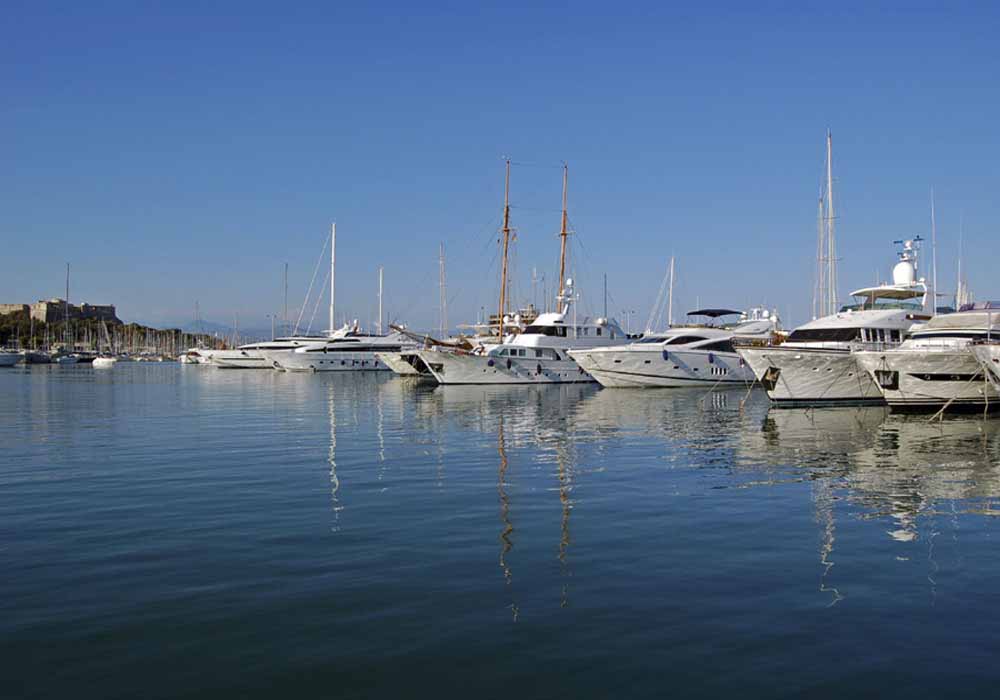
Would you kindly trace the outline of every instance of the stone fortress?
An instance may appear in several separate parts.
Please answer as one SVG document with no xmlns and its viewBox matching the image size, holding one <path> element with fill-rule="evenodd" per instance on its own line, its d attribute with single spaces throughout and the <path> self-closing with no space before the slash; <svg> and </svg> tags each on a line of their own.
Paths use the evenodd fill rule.
<svg viewBox="0 0 1000 700">
<path fill-rule="evenodd" d="M 65 319 L 67 302 L 63 299 L 56 298 L 47 300 L 41 300 L 33 304 L 0 304 L 0 316 L 21 312 L 30 313 L 30 317 L 36 321 L 47 323 L 60 322 Z M 71 320 L 101 320 L 114 324 L 122 324 L 121 320 L 117 318 L 115 305 L 96 305 L 84 303 L 80 305 L 69 304 L 69 316 Z"/>
</svg>

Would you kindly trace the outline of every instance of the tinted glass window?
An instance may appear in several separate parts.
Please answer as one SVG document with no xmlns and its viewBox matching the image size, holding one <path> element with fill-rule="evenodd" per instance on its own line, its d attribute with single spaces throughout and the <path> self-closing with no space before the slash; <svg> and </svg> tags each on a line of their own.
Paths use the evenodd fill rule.
<svg viewBox="0 0 1000 700">
<path fill-rule="evenodd" d="M 849 342 L 861 339 L 861 329 L 857 328 L 822 328 L 820 329 L 801 329 L 792 332 L 788 339 L 789 342 Z"/>
<path fill-rule="evenodd" d="M 729 340 L 723 340 L 701 346 L 698 348 L 712 351 L 734 353 L 735 350 L 731 341 Z"/>
</svg>

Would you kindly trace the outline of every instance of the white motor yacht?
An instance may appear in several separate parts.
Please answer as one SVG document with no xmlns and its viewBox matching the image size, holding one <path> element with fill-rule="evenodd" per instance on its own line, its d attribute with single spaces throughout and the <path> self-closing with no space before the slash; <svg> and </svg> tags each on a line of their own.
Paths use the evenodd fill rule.
<svg viewBox="0 0 1000 700">
<path fill-rule="evenodd" d="M 980 408 L 989 403 L 1000 403 L 1000 394 L 984 373 L 981 361 L 973 351 L 972 344 L 1000 334 L 1000 303 L 967 304 L 959 312 L 935 316 L 919 328 L 897 348 L 859 351 L 855 353 L 858 361 L 881 390 L 885 400 L 893 410 L 907 410 Z"/>
<path fill-rule="evenodd" d="M 281 364 L 279 358 L 300 348 L 309 345 L 326 341 L 328 338 L 320 336 L 291 336 L 265 341 L 243 345 L 235 349 L 215 351 L 212 356 L 212 364 L 219 368 L 234 369 L 270 369 L 275 368 L 275 363 Z"/>
<path fill-rule="evenodd" d="M 276 352 L 269 350 L 262 351 L 276 368 L 288 371 L 310 371 L 314 372 L 337 371 L 387 371 L 391 368 L 375 354 L 399 352 L 405 348 L 415 348 L 417 344 L 403 334 L 395 331 L 388 335 L 367 334 L 361 331 L 356 322 L 352 325 L 346 325 L 327 338 L 304 344 L 291 351 Z"/>
<path fill-rule="evenodd" d="M 818 405 L 848 403 L 882 403 L 882 393 L 867 372 L 858 363 L 851 350 L 867 346 L 882 348 L 896 346 L 907 338 L 912 329 L 930 318 L 927 312 L 930 296 L 924 280 L 916 278 L 918 239 L 902 241 L 903 249 L 893 270 L 893 283 L 860 289 L 851 293 L 856 303 L 842 307 L 839 312 L 809 322 L 795 329 L 782 344 L 758 343 L 737 347 L 738 351 L 775 403 L 786 405 Z"/>
<path fill-rule="evenodd" d="M 13 366 L 22 360 L 22 354 L 17 351 L 12 351 L 0 350 L 0 367 Z"/>
<path fill-rule="evenodd" d="M 705 309 L 689 312 L 690 317 L 703 316 L 713 320 L 735 315 L 740 316 L 734 324 L 695 324 L 675 326 L 664 332 L 648 335 L 627 345 L 569 351 L 570 356 L 587 372 L 605 387 L 676 387 L 725 384 L 746 384 L 755 382 L 754 374 L 737 353 L 732 343 L 737 339 L 770 341 L 779 328 L 778 314 L 759 308 L 744 312 L 725 309 Z"/>
</svg>

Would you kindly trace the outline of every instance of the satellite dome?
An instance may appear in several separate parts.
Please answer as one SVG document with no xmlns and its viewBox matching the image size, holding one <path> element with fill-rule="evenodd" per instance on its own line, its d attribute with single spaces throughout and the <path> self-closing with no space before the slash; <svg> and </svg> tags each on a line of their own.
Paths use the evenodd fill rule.
<svg viewBox="0 0 1000 700">
<path fill-rule="evenodd" d="M 893 283 L 896 285 L 912 285 L 915 281 L 915 271 L 912 262 L 905 260 L 896 264 L 893 270 Z"/>
</svg>

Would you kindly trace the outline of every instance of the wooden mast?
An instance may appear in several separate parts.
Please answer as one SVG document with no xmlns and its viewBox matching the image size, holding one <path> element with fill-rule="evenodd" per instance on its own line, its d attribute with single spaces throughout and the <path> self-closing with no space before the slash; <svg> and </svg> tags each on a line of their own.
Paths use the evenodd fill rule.
<svg viewBox="0 0 1000 700">
<path fill-rule="evenodd" d="M 501 275 L 498 321 L 500 342 L 503 342 L 504 330 L 504 316 L 506 307 L 508 254 L 510 237 L 509 202 L 510 160 L 506 159 L 504 208 L 502 234 L 502 252 Z"/>
<path fill-rule="evenodd" d="M 557 300 L 558 310 L 562 312 L 562 307 L 561 303 L 564 291 L 566 254 L 567 236 L 568 236 L 567 225 L 568 221 L 567 206 L 568 170 L 568 165 L 564 163 L 561 224 L 560 237 L 561 241 L 560 248 L 560 257 L 559 280 L 557 291 Z"/>
</svg>

